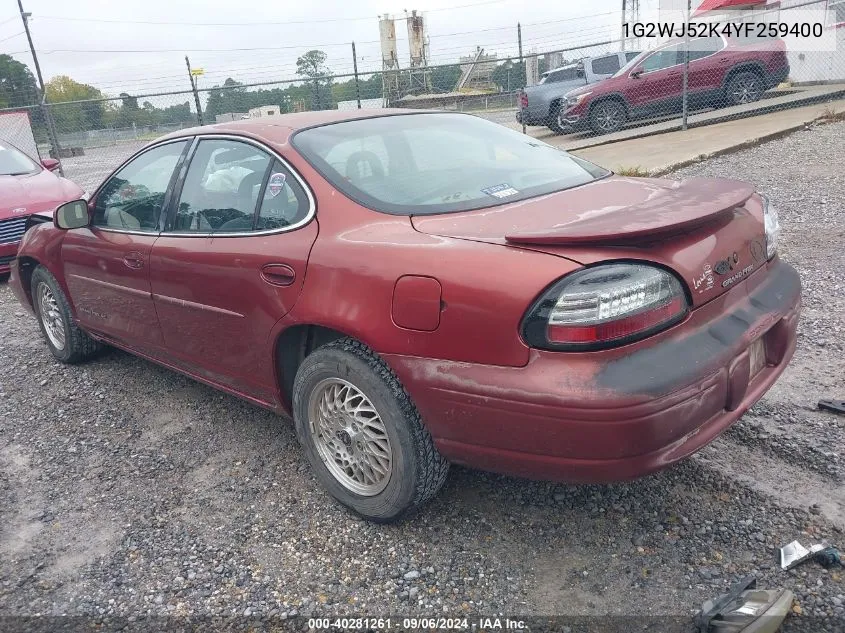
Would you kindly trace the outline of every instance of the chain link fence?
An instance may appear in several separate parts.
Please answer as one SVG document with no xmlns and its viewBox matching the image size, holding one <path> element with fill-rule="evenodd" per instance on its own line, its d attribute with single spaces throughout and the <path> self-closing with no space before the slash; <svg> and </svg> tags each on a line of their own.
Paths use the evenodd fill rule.
<svg viewBox="0 0 845 633">
<path fill-rule="evenodd" d="M 5 115 L 27 114 L 39 156 L 59 159 L 65 175 L 90 190 L 122 161 L 149 142 L 165 134 L 188 127 L 280 115 L 291 112 L 336 109 L 422 108 L 468 112 L 541 138 L 557 135 L 600 136 L 599 142 L 693 126 L 829 101 L 833 116 L 837 99 L 845 98 L 845 25 L 845 0 L 815 0 L 811 3 L 825 8 L 820 18 L 830 50 L 808 50 L 792 48 L 788 38 L 710 36 L 664 41 L 641 37 L 546 51 L 525 50 L 502 58 L 493 50 L 472 50 L 457 63 L 388 70 L 368 68 L 338 75 L 285 78 L 275 82 L 241 83 L 234 77 L 213 88 L 192 89 L 147 95 L 122 93 L 119 97 L 37 105 L 0 110 L 0 137 L 14 143 Z M 783 21 L 790 11 L 783 0 L 777 18 Z M 842 15 L 830 10 L 829 4 L 842 5 Z M 761 16 L 743 15 L 741 21 L 762 20 Z"/>
</svg>

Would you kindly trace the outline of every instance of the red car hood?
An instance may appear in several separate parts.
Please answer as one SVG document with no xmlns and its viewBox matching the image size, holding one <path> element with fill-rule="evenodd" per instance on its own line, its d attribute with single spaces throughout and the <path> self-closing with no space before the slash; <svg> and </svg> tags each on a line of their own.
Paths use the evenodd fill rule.
<svg viewBox="0 0 845 633">
<path fill-rule="evenodd" d="M 712 179 L 692 179 L 680 182 L 652 179 L 609 177 L 580 187 L 499 207 L 433 216 L 416 216 L 411 220 L 418 231 L 434 235 L 510 245 L 560 256 L 585 265 L 607 260 L 628 258 L 649 260 L 671 268 L 686 281 L 696 306 L 721 294 L 742 278 L 765 263 L 765 233 L 762 218 L 762 205 L 752 186 L 736 181 Z"/>
<path fill-rule="evenodd" d="M 84 193 L 77 185 L 46 170 L 43 170 L 37 174 L 20 176 L 0 176 L 0 220 L 43 212 L 53 212 L 57 206 L 63 203 L 81 198 Z"/>
</svg>

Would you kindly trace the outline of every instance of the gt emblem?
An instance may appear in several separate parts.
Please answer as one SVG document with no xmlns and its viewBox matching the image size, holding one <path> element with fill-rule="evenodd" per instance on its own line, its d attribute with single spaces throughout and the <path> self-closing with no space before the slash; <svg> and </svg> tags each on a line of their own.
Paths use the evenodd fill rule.
<svg viewBox="0 0 845 633">
<path fill-rule="evenodd" d="M 19 207 L 11 210 L 11 213 L 16 214 L 21 214 L 26 212 L 28 208 L 24 207 Z"/>
</svg>

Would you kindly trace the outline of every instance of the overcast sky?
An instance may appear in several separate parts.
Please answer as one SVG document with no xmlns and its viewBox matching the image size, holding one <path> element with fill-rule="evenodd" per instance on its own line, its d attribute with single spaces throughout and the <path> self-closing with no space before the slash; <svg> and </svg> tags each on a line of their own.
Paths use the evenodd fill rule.
<svg viewBox="0 0 845 633">
<path fill-rule="evenodd" d="M 188 88 L 184 55 L 190 55 L 192 66 L 206 70 L 199 87 L 221 84 L 229 76 L 246 83 L 295 77 L 296 57 L 314 47 L 328 53 L 328 66 L 336 73 L 352 72 L 351 40 L 357 43 L 359 70 L 380 69 L 378 15 L 389 13 L 398 18 L 414 8 L 424 14 L 430 39 L 430 63 L 449 63 L 481 46 L 503 57 L 517 54 L 516 23 L 522 22 L 524 50 L 547 50 L 618 38 L 621 0 L 593 0 L 589 3 L 543 0 L 532 2 L 517 0 L 344 0 L 251 2 L 247 0 L 24 0 L 24 8 L 32 14 L 31 27 L 45 79 L 62 74 L 95 86 L 110 96 L 125 91 L 136 94 Z M 8 53 L 32 67 L 25 37 L 14 0 L 4 0 L 0 9 L 0 53 Z M 404 20 L 396 23 L 401 65 L 407 65 L 407 31 Z M 658 0 L 640 0 L 645 11 Z"/>
</svg>

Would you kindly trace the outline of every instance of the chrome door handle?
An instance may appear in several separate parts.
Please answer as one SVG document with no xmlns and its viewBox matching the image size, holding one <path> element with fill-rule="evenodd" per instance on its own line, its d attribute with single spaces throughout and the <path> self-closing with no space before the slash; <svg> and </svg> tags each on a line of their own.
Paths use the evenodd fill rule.
<svg viewBox="0 0 845 633">
<path fill-rule="evenodd" d="M 261 276 L 264 281 L 273 285 L 280 286 L 288 286 L 292 284 L 296 278 L 296 274 L 293 268 L 285 264 L 277 263 L 264 265 L 261 270 Z"/>
<path fill-rule="evenodd" d="M 144 264 L 143 254 L 136 252 L 131 252 L 126 254 L 125 254 L 122 260 L 125 266 L 131 269 L 139 269 L 143 268 Z"/>
</svg>

